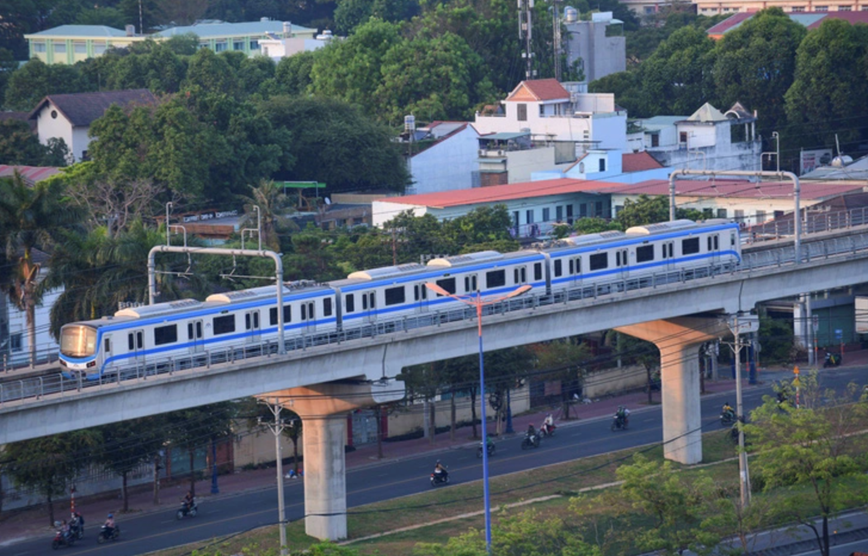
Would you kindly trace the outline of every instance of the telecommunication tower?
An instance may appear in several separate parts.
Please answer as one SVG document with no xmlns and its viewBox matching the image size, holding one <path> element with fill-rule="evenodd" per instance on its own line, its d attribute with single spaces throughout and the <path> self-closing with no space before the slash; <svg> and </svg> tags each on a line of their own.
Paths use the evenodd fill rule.
<svg viewBox="0 0 868 556">
<path fill-rule="evenodd" d="M 524 41 L 525 48 L 522 55 L 526 62 L 526 81 L 536 77 L 536 72 L 533 68 L 532 35 L 532 12 L 534 5 L 534 0 L 518 0 L 519 24 L 519 36 L 520 40 Z"/>
</svg>

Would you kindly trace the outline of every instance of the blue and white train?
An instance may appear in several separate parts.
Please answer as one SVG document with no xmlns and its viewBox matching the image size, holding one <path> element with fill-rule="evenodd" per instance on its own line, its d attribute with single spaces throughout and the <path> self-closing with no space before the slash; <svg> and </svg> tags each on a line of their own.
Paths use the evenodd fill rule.
<svg viewBox="0 0 868 556">
<path fill-rule="evenodd" d="M 698 268 L 732 269 L 741 262 L 739 225 L 725 220 L 677 221 L 568 238 L 553 243 L 551 247 L 507 253 L 488 251 L 434 259 L 425 264 L 414 263 L 355 272 L 344 279 L 322 284 L 302 281 L 283 284 L 284 335 L 287 340 L 303 335 L 350 331 L 374 322 L 381 323 L 456 305 L 458 301 L 431 292 L 424 284 L 433 282 L 452 294 L 498 295 L 529 283 L 539 295 L 587 287 L 615 291 L 626 281 L 651 281 L 652 274 Z M 152 364 L 174 358 L 194 356 L 207 350 L 258 345 L 278 338 L 276 293 L 272 285 L 250 289 L 211 295 L 203 302 L 190 299 L 120 310 L 112 316 L 62 326 L 60 360 L 67 377 L 81 374 L 85 379 L 97 380 L 108 370 Z"/>
</svg>

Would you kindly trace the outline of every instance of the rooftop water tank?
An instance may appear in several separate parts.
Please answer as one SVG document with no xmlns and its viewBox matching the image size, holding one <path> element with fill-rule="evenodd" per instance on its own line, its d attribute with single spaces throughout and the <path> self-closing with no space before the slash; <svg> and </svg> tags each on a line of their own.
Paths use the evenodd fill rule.
<svg viewBox="0 0 868 556">
<path fill-rule="evenodd" d="M 575 8 L 571 6 L 564 7 L 564 17 L 567 23 L 572 23 L 578 21 L 578 12 Z"/>
</svg>

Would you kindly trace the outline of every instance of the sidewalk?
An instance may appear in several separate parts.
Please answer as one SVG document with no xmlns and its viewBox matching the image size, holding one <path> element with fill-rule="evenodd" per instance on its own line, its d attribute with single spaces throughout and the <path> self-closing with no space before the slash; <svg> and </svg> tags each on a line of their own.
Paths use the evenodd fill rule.
<svg viewBox="0 0 868 556">
<path fill-rule="evenodd" d="M 426 438 L 383 443 L 383 459 L 377 459 L 377 444 L 362 446 L 346 454 L 346 466 L 349 471 L 390 461 L 395 461 L 431 452 L 464 447 L 479 442 L 472 438 L 472 426 L 456 429 L 455 440 L 451 442 L 449 432 L 437 434 L 433 444 Z M 571 409 L 571 421 L 562 421 L 560 407 L 534 412 L 513 417 L 514 434 L 521 434 L 531 422 L 537 428 L 549 412 L 559 427 L 575 425 L 590 420 L 611 418 L 618 406 L 625 406 L 635 413 L 651 407 L 647 405 L 647 394 L 640 391 L 596 400 L 589 404 L 578 404 Z M 54 529 L 48 526 L 47 508 L 40 508 L 0 513 L 0 548 L 20 540 L 53 534 Z M 210 495 L 210 477 L 197 482 L 196 491 L 199 498 L 230 497 L 255 490 L 276 488 L 275 468 L 241 471 L 219 477 L 219 495 Z M 130 514 L 150 513 L 174 509 L 186 492 L 189 483 L 183 480 L 163 487 L 160 494 L 161 505 L 154 506 L 151 485 L 132 488 L 130 496 Z M 116 490 L 108 493 L 76 500 L 76 507 L 85 517 L 88 528 L 102 521 L 109 512 L 118 513 L 122 503 Z M 754 389 L 775 380 L 792 377 L 791 369 L 759 369 L 757 385 L 750 385 L 744 380 L 743 389 Z M 705 396 L 735 391 L 735 380 L 705 381 Z M 844 366 L 868 365 L 868 350 L 845 354 Z M 55 517 L 60 520 L 69 516 L 69 499 L 65 498 L 55 501 Z M 660 392 L 654 392 L 653 399 L 657 405 L 660 400 Z M 447 422 L 444 414 L 437 418 L 441 426 Z M 489 431 L 494 429 L 489 422 Z"/>
</svg>

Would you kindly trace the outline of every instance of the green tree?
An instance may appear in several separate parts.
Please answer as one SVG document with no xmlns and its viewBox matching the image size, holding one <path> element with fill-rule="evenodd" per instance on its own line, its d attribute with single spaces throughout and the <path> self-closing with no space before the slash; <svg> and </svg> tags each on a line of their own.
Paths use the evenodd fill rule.
<svg viewBox="0 0 868 556">
<path fill-rule="evenodd" d="M 714 532 L 705 529 L 702 525 L 710 494 L 714 492 L 714 484 L 710 478 L 704 476 L 694 480 L 687 479 L 673 467 L 672 462 L 667 461 L 663 463 L 647 459 L 638 453 L 634 458 L 634 463 L 619 467 L 616 472 L 618 479 L 622 481 L 621 491 L 636 509 L 640 510 L 652 520 L 652 526 L 634 531 L 636 547 L 642 550 L 658 551 L 668 555 L 679 555 L 688 549 L 698 554 L 711 554 L 720 539 Z"/>
<path fill-rule="evenodd" d="M 42 166 L 46 156 L 46 148 L 40 144 L 38 137 L 32 132 L 29 125 L 25 121 L 8 119 L 0 121 L 0 163 L 11 165 Z"/>
<path fill-rule="evenodd" d="M 669 221 L 669 199 L 665 196 L 659 196 L 649 197 L 643 194 L 636 201 L 626 200 L 622 209 L 616 219 L 619 225 L 625 230 L 631 227 Z M 675 219 L 687 219 L 696 221 L 704 219 L 702 213 L 694 209 L 676 208 Z"/>
<path fill-rule="evenodd" d="M 129 512 L 128 483 L 128 474 L 141 464 L 150 461 L 159 451 L 165 442 L 164 427 L 161 416 L 156 416 L 109 424 L 96 429 L 96 433 L 101 436 L 101 442 L 95 460 L 122 478 L 121 495 L 123 502 L 123 512 Z"/>
<path fill-rule="evenodd" d="M 771 137 L 771 131 L 781 129 L 786 121 L 784 95 L 793 83 L 796 64 L 796 52 L 807 31 L 803 25 L 793 20 L 779 8 L 771 8 L 759 12 L 723 37 L 717 44 L 717 53 L 713 72 L 717 95 L 726 108 L 738 101 L 750 109 L 758 111 L 759 117 L 758 125 L 761 135 Z"/>
<path fill-rule="evenodd" d="M 599 217 L 586 217 L 575 220 L 574 230 L 580 234 L 590 234 L 599 233 L 612 230 L 622 231 L 621 226 L 618 221 L 608 221 Z"/>
<path fill-rule="evenodd" d="M 275 95 L 279 94 L 296 96 L 304 94 L 310 86 L 311 82 L 311 72 L 315 59 L 316 51 L 312 52 L 302 52 L 281 59 L 276 66 L 273 86 Z"/>
<path fill-rule="evenodd" d="M 58 183 L 39 182 L 31 188 L 17 172 L 12 179 L 0 179 L 0 221 L 5 224 L 0 230 L 5 250 L 5 258 L 9 265 L 3 267 L 5 276 L 0 276 L 0 281 L 10 301 L 25 314 L 31 362 L 35 364 L 37 360 L 36 329 L 35 309 L 41 298 L 42 292 L 38 278 L 40 265 L 34 261 L 34 250 L 38 248 L 46 250 L 54 246 L 63 229 L 77 226 L 82 213 L 67 202 Z"/>
<path fill-rule="evenodd" d="M 535 345 L 533 349 L 536 355 L 535 367 L 541 371 L 540 378 L 560 383 L 562 409 L 563 419 L 570 420 L 570 407 L 573 400 L 573 394 L 578 392 L 583 378 L 582 362 L 588 358 L 589 351 L 586 345 L 577 338 L 567 338 Z"/>
<path fill-rule="evenodd" d="M 864 100 L 868 94 L 868 38 L 868 27 L 861 25 L 852 25 L 842 20 L 829 20 L 823 22 L 819 28 L 811 31 L 799 45 L 796 58 L 795 80 L 785 96 L 787 117 L 790 123 L 796 125 L 804 145 L 834 145 L 836 134 L 843 143 L 865 138 L 868 127 L 868 109 Z M 846 72 L 840 68 L 850 68 Z"/>
<path fill-rule="evenodd" d="M 779 499 L 779 511 L 790 520 L 794 520 L 810 528 L 814 533 L 818 548 L 823 556 L 830 556 L 829 519 L 844 509 L 864 504 L 868 499 L 868 478 L 861 470 L 857 460 L 863 455 L 854 443 L 868 416 L 865 403 L 851 403 L 861 394 L 861 387 L 851 384 L 845 395 L 839 395 L 832 390 L 822 390 L 819 385 L 817 372 L 801 376 L 799 408 L 794 407 L 794 400 L 784 403 L 782 412 L 774 396 L 765 396 L 763 405 L 751 413 L 750 424 L 744 426 L 746 433 L 752 440 L 754 468 L 761 474 L 764 491 L 785 487 L 789 495 Z M 795 389 L 795 384 L 786 385 L 791 393 Z M 820 524 L 815 523 L 818 512 L 820 516 Z"/>
<path fill-rule="evenodd" d="M 219 55 L 207 48 L 202 48 L 190 57 L 185 84 L 186 88 L 197 87 L 206 92 L 233 95 L 238 92 L 238 80 L 235 70 L 230 64 L 225 56 Z"/>
<path fill-rule="evenodd" d="M 372 17 L 389 22 L 397 22 L 409 20 L 418 13 L 419 7 L 417 0 L 340 0 L 334 13 L 336 30 L 339 34 L 348 35 L 352 33 L 357 26 L 368 21 Z"/>
<path fill-rule="evenodd" d="M 9 462 L 4 470 L 16 485 L 31 488 L 46 498 L 49 512 L 49 525 L 55 522 L 53 502 L 55 497 L 65 494 L 81 471 L 93 460 L 94 449 L 99 446 L 99 436 L 91 430 L 81 430 L 13 443 L 5 446 L 4 456 Z"/>
<path fill-rule="evenodd" d="M 427 402 L 429 414 L 427 418 L 430 427 L 429 436 L 429 443 L 434 445 L 436 434 L 436 408 L 435 399 L 445 385 L 444 378 L 439 365 L 435 362 L 411 366 L 405 369 L 399 374 L 398 379 L 405 382 L 410 399 L 421 399 Z"/>
<path fill-rule="evenodd" d="M 297 229 L 297 225 L 286 217 L 288 213 L 287 207 L 288 201 L 282 186 L 273 181 L 263 180 L 257 187 L 250 186 L 250 195 L 241 197 L 244 203 L 245 217 L 245 227 L 255 229 L 259 222 L 257 218 L 261 221 L 262 242 L 267 248 L 277 252 L 282 251 L 278 234 L 292 228 Z M 258 217 L 254 207 L 258 208 Z"/>
<path fill-rule="evenodd" d="M 77 68 L 62 64 L 48 65 L 37 59 L 32 59 L 11 74 L 9 78 L 5 93 L 5 109 L 29 111 L 34 109 L 39 101 L 47 95 L 84 92 L 86 87 Z"/>
<path fill-rule="evenodd" d="M 194 460 L 197 449 L 211 446 L 212 443 L 232 435 L 232 421 L 236 418 L 238 406 L 233 402 L 221 402 L 168 413 L 164 416 L 168 425 L 167 435 L 170 446 L 184 450 L 189 455 L 190 471 L 190 490 L 195 496 L 195 487 L 196 473 Z"/>
</svg>

